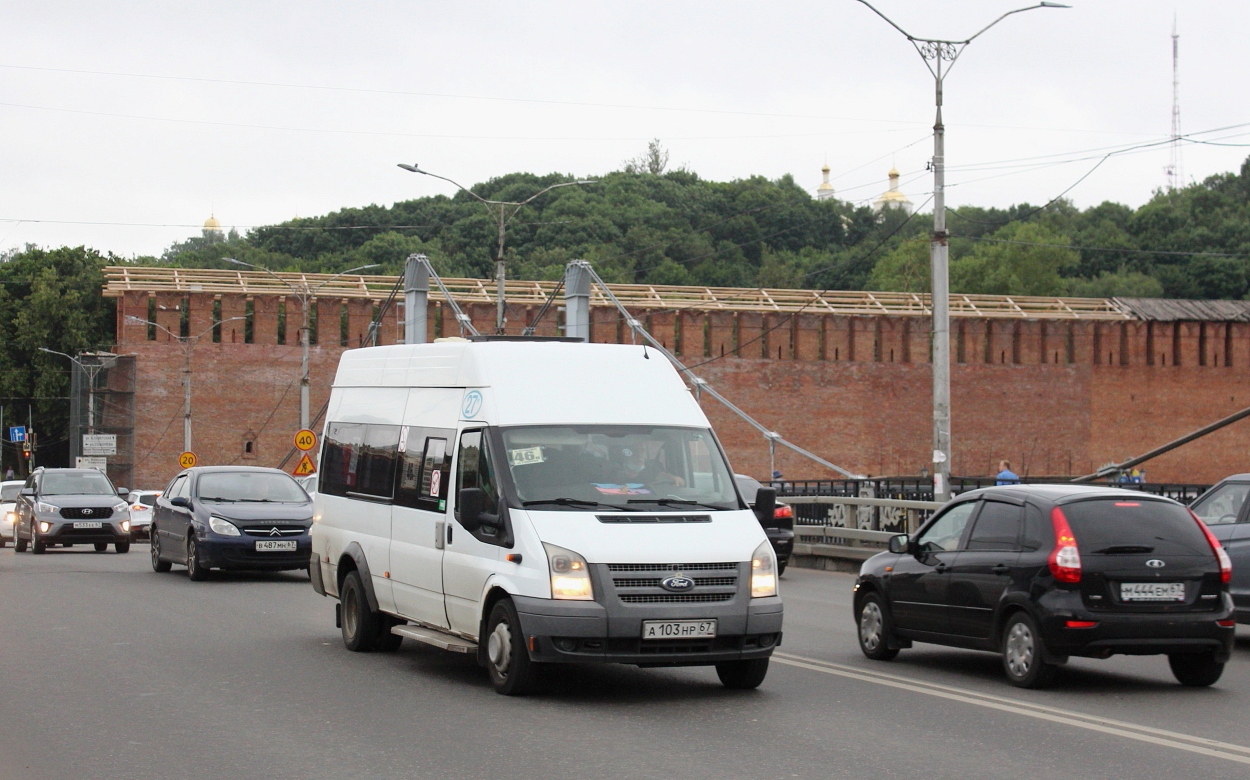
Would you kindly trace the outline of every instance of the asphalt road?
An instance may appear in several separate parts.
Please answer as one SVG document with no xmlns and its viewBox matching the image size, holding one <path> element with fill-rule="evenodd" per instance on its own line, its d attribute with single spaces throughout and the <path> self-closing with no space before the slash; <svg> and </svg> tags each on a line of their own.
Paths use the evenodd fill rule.
<svg viewBox="0 0 1250 780">
<path fill-rule="evenodd" d="M 41 557 L 0 550 L 0 780 L 148 778 L 752 778 L 1034 778 L 1039 777 L 1246 778 L 1250 771 L 1250 631 L 1244 630 L 1235 656 L 1216 688 L 1192 691 L 1175 684 L 1163 657 L 1073 660 L 1051 691 L 1019 691 L 1004 683 L 995 655 L 920 645 L 888 663 L 869 662 L 857 652 L 849 610 L 850 575 L 790 569 L 782 580 L 787 612 L 785 641 L 761 690 L 741 693 L 723 690 L 711 669 L 642 670 L 620 667 L 570 669 L 543 695 L 523 699 L 497 696 L 474 661 L 407 642 L 395 655 L 346 652 L 333 622 L 333 606 L 297 574 L 216 575 L 206 583 L 189 583 L 181 566 L 168 575 L 151 572 L 144 545 L 125 555 L 59 549 Z"/>
</svg>

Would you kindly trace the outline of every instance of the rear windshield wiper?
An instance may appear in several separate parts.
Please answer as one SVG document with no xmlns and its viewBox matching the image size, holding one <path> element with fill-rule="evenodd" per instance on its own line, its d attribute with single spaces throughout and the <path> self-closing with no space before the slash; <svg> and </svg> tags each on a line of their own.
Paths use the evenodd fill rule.
<svg viewBox="0 0 1250 780">
<path fill-rule="evenodd" d="M 657 498 L 653 499 L 630 499 L 626 502 L 630 504 L 651 503 L 666 506 L 685 506 L 700 507 L 713 510 L 725 510 L 725 507 L 718 506 L 685 499 L 671 498 Z"/>
<path fill-rule="evenodd" d="M 1114 545 L 1092 551 L 1095 554 L 1120 554 L 1149 553 L 1156 549 L 1152 546 L 1146 545 Z"/>
<path fill-rule="evenodd" d="M 560 497 L 556 498 L 531 500 L 521 502 L 521 507 L 527 507 L 537 505 L 555 505 L 570 506 L 593 507 L 605 507 L 620 511 L 637 511 L 631 508 L 609 503 L 605 503 L 592 500 L 584 500 L 566 497 Z"/>
</svg>

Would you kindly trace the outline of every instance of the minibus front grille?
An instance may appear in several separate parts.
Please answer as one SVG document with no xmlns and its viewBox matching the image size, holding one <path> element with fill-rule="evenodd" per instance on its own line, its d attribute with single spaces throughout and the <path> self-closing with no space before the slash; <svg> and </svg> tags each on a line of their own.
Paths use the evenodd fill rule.
<svg viewBox="0 0 1250 780">
<path fill-rule="evenodd" d="M 638 604 L 693 603 L 716 603 L 729 601 L 734 597 L 735 593 L 704 593 L 666 594 L 620 594 L 619 597 L 623 603 Z"/>
<path fill-rule="evenodd" d="M 653 578 L 613 578 L 613 585 L 618 588 L 626 588 L 661 587 L 661 578 L 655 577 Z M 734 586 L 738 583 L 736 575 L 729 577 L 693 577 L 696 587 L 721 586 Z"/>
<path fill-rule="evenodd" d="M 727 563 L 667 564 L 607 564 L 608 570 L 613 573 L 620 572 L 680 572 L 705 571 L 737 571 L 738 563 L 728 562 Z"/>
</svg>

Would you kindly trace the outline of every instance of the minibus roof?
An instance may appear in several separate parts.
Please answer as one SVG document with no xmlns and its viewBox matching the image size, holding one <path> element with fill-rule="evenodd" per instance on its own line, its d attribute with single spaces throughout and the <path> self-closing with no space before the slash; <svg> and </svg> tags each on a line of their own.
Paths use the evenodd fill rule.
<svg viewBox="0 0 1250 780">
<path fill-rule="evenodd" d="M 399 345 L 351 350 L 342 353 L 334 388 L 486 388 L 490 422 L 502 425 L 569 423 L 651 424 L 710 427 L 708 420 L 672 364 L 661 353 L 643 346 L 545 341 L 448 341 L 429 344 Z"/>
</svg>

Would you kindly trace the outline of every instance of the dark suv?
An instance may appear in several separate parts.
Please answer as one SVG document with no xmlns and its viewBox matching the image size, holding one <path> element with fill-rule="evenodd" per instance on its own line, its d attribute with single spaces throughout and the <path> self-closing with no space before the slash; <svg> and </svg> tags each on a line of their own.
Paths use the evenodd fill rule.
<svg viewBox="0 0 1250 780">
<path fill-rule="evenodd" d="M 32 473 L 22 488 L 16 502 L 15 551 L 24 552 L 29 544 L 33 553 L 42 555 L 47 548 L 62 544 L 70 546 L 76 543 L 92 543 L 96 550 L 103 553 L 111 543 L 119 554 L 128 552 L 131 543 L 129 505 L 118 493 L 125 490 L 116 488 L 106 476 L 96 469 L 39 468 Z"/>
<path fill-rule="evenodd" d="M 990 488 L 963 494 L 934 515 L 911 540 L 905 534 L 890 539 L 890 550 L 865 561 L 856 583 L 853 605 L 861 650 L 871 659 L 888 660 L 915 640 L 999 652 L 1009 681 L 1020 687 L 1038 687 L 1054 679 L 1055 667 L 1071 656 L 1106 658 L 1113 654 L 1167 654 L 1174 675 L 1184 685 L 1206 686 L 1218 681 L 1233 646 L 1235 623 L 1229 588 L 1232 564 L 1219 542 L 1196 516 L 1176 501 L 1124 490 L 1072 485 L 1027 485 Z"/>
</svg>

